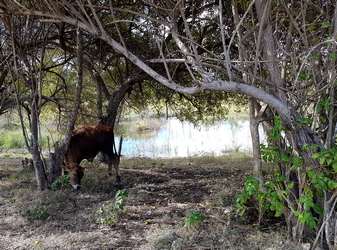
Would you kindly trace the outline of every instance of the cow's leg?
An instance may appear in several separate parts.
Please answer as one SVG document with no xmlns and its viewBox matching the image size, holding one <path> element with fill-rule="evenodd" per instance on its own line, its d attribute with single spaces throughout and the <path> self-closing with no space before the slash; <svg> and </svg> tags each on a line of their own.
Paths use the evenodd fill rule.
<svg viewBox="0 0 337 250">
<path fill-rule="evenodd" d="M 119 160 L 118 162 L 114 159 L 110 160 L 109 159 L 108 166 L 108 172 L 109 176 L 112 176 L 112 166 L 113 166 L 115 170 L 116 182 L 119 185 L 121 183 L 121 179 L 119 169 Z"/>
<path fill-rule="evenodd" d="M 116 177 L 116 182 L 117 184 L 121 184 L 121 179 L 119 169 L 119 159 L 118 162 L 114 162 L 114 166 Z"/>
<path fill-rule="evenodd" d="M 108 171 L 110 176 L 112 175 L 112 166 L 113 166 L 115 170 L 116 180 L 116 184 L 119 185 L 121 184 L 121 178 L 119 170 L 120 157 L 117 155 L 109 155 L 108 167 Z"/>
<path fill-rule="evenodd" d="M 121 183 L 121 179 L 119 171 L 120 156 L 112 152 L 111 153 L 111 149 L 107 149 L 109 150 L 104 150 L 103 153 L 105 160 L 105 161 L 108 165 L 108 173 L 111 177 L 112 173 L 112 166 L 114 167 L 116 175 L 116 184 L 119 186 Z"/>
<path fill-rule="evenodd" d="M 112 163 L 110 160 L 108 163 L 108 175 L 111 176 L 112 176 Z"/>
</svg>

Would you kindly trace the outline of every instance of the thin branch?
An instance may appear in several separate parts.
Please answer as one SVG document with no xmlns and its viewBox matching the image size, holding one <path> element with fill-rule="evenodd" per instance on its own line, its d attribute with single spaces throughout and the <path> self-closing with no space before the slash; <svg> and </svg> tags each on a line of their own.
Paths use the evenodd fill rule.
<svg viewBox="0 0 337 250">
<path fill-rule="evenodd" d="M 169 80 L 170 82 L 172 79 L 171 74 L 170 74 L 168 66 L 166 62 L 165 63 L 165 58 L 163 52 L 162 47 L 158 40 L 156 40 L 157 46 L 160 52 L 160 55 L 164 61 L 163 61 L 166 73 Z"/>
<path fill-rule="evenodd" d="M 255 0 L 252 0 L 249 5 L 243 16 L 240 20 L 238 24 L 237 24 L 235 29 L 231 37 L 231 39 L 228 46 L 228 51 L 229 51 L 234 40 L 235 36 L 238 32 L 242 24 L 249 12 L 252 8 L 255 2 Z"/>
<path fill-rule="evenodd" d="M 223 26 L 223 17 L 222 13 L 223 11 L 222 4 L 222 0 L 219 0 L 219 13 L 220 25 L 221 39 L 222 41 L 223 51 L 225 59 L 225 63 L 227 71 L 228 76 L 230 81 L 232 81 L 232 77 L 230 63 L 230 59 L 229 52 L 226 47 L 225 38 L 225 36 Z"/>
</svg>

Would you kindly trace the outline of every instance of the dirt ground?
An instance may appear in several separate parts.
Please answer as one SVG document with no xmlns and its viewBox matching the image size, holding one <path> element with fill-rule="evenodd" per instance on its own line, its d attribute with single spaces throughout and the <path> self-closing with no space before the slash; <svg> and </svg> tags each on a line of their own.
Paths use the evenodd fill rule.
<svg viewBox="0 0 337 250">
<path fill-rule="evenodd" d="M 252 224 L 248 225 L 234 217 L 233 205 L 235 198 L 241 187 L 245 176 L 249 174 L 252 164 L 251 159 L 242 155 L 235 156 L 153 160 L 151 159 L 124 159 L 121 163 L 121 172 L 128 194 L 124 211 L 119 215 L 116 223 L 109 225 L 98 224 L 95 218 L 98 209 L 113 200 L 116 190 L 113 177 L 108 177 L 106 167 L 89 164 L 85 164 L 87 168 L 80 192 L 74 192 L 69 188 L 57 191 L 37 192 L 32 170 L 22 170 L 20 158 L 0 158 L 0 249 L 270 249 L 303 249 L 286 241 L 284 227 L 279 224 L 260 227 Z M 198 228 L 194 229 L 184 227 L 184 219 L 190 211 L 200 211 L 206 218 Z M 29 218 L 27 211 L 36 211 L 38 219 Z M 33 208 L 43 208 L 41 214 Z"/>
</svg>

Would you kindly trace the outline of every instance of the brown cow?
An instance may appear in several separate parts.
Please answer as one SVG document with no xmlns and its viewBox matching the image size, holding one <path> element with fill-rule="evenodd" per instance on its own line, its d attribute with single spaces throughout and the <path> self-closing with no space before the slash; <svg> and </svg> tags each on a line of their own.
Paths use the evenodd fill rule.
<svg viewBox="0 0 337 250">
<path fill-rule="evenodd" d="M 117 153 L 114 141 L 114 137 L 113 128 L 109 126 L 101 124 L 99 124 L 95 126 L 85 126 L 74 130 L 72 135 L 68 149 L 65 155 L 65 167 L 70 173 L 70 180 L 71 184 L 75 190 L 78 190 L 80 187 L 81 180 L 84 174 L 84 169 L 80 165 L 81 161 L 85 159 L 92 161 L 99 152 L 103 153 L 103 158 L 104 162 L 108 164 L 109 175 L 111 175 L 112 169 L 113 164 L 116 172 L 116 182 L 120 185 L 121 179 L 119 172 L 119 166 L 121 146 L 122 141 L 120 141 L 119 149 Z"/>
</svg>

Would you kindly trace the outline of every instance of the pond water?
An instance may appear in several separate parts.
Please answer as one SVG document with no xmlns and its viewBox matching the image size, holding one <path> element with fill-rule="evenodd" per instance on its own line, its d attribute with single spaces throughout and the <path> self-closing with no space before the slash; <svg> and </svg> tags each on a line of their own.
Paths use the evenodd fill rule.
<svg viewBox="0 0 337 250">
<path fill-rule="evenodd" d="M 122 152 L 123 155 L 129 157 L 149 157 L 153 158 L 160 157 L 182 157 L 208 155 L 212 155 L 217 156 L 226 154 L 235 151 L 250 153 L 252 149 L 251 142 L 248 119 L 240 119 L 219 121 L 212 125 L 195 126 L 191 123 L 187 122 L 183 122 L 175 118 L 169 118 L 167 119 L 148 119 L 132 121 L 125 121 L 121 122 L 118 131 L 124 138 Z"/>
</svg>

